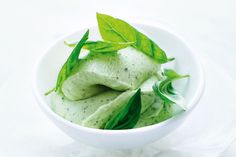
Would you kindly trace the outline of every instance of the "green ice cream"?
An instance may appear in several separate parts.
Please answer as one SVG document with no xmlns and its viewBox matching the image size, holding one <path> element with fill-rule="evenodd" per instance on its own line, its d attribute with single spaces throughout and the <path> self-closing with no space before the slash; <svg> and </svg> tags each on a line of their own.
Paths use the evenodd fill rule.
<svg viewBox="0 0 236 157">
<path fill-rule="evenodd" d="M 78 100 L 88 98 L 109 89 L 119 91 L 133 90 L 138 88 L 143 82 L 152 76 L 158 76 L 157 73 L 160 69 L 160 65 L 156 63 L 153 59 L 138 51 L 131 47 L 112 53 L 97 53 L 95 54 L 91 53 L 80 62 L 79 66 L 75 68 L 74 74 L 67 79 L 62 86 L 62 91 L 66 97 L 72 100 Z"/>
<path fill-rule="evenodd" d="M 172 82 L 181 78 L 189 77 L 186 75 L 180 75 L 173 70 L 169 69 L 162 69 L 161 64 L 174 60 L 167 58 L 165 53 L 156 43 L 127 23 L 123 21 L 104 14 L 97 14 L 99 29 L 101 35 L 104 41 L 88 41 L 89 35 L 89 29 L 84 35 L 79 42 L 71 43 L 65 43 L 74 49 L 59 72 L 54 92 L 50 93 L 51 101 L 51 107 L 53 111 L 62 117 L 72 122 L 82 126 L 101 129 L 131 129 L 155 124 L 168 119 L 180 113 L 186 109 L 183 103 L 183 97 L 173 89 Z M 81 58 L 80 53 L 84 54 L 84 48 L 89 52 Z"/>
<path fill-rule="evenodd" d="M 57 113 L 66 119 L 75 123 L 85 126 L 97 128 L 102 128 L 111 115 L 123 105 L 125 105 L 138 88 L 141 88 L 142 94 L 141 93 L 142 107 L 141 113 L 143 113 L 159 98 L 155 96 L 151 86 L 158 80 L 159 76 L 158 72 L 160 67 L 154 60 L 133 48 L 127 48 L 117 52 L 111 53 L 90 54 L 83 58 L 83 59 L 71 76 L 63 83 L 62 88 L 63 94 L 54 93 L 52 97 L 52 109 Z"/>
</svg>

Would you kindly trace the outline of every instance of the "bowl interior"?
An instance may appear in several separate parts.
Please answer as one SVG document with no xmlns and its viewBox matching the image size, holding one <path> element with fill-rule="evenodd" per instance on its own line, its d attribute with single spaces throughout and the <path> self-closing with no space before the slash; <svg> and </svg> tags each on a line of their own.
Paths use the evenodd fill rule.
<svg viewBox="0 0 236 157">
<path fill-rule="evenodd" d="M 199 99 L 202 92 L 203 86 L 203 76 L 200 64 L 199 64 L 197 59 L 185 42 L 176 35 L 162 28 L 154 26 L 139 24 L 135 24 L 136 28 L 143 32 L 157 43 L 167 54 L 167 56 L 176 58 L 175 61 L 165 66 L 174 68 L 178 73 L 183 74 L 189 74 L 191 77 L 175 84 L 178 89 L 185 96 L 187 106 L 190 110 Z M 75 32 L 57 41 L 43 56 L 39 62 L 37 66 L 35 79 L 35 83 L 36 91 L 41 100 L 49 107 L 49 102 L 48 97 L 43 96 L 45 92 L 51 89 L 55 86 L 57 76 L 60 69 L 63 64 L 71 52 L 72 49 L 64 45 L 64 40 L 79 40 L 82 36 L 85 33 L 86 29 L 79 31 Z M 90 40 L 97 40 L 101 39 L 97 27 L 90 27 Z"/>
</svg>

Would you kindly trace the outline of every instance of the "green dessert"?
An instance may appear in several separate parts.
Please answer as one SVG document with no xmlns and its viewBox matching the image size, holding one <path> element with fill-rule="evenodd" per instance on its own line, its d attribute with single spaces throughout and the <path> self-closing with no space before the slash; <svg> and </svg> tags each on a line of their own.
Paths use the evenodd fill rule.
<svg viewBox="0 0 236 157">
<path fill-rule="evenodd" d="M 147 126 L 161 122 L 174 116 L 185 110 L 183 97 L 173 89 L 172 82 L 181 78 L 188 77 L 188 75 L 179 75 L 174 70 L 168 69 L 163 69 L 160 65 L 174 60 L 167 58 L 165 53 L 156 43 L 124 21 L 104 14 L 97 14 L 99 30 L 103 41 L 88 41 L 89 35 L 89 29 L 79 42 L 67 43 L 73 50 L 71 54 L 59 72 L 56 86 L 53 91 L 49 92 L 51 100 L 51 107 L 54 112 L 73 123 L 84 126 L 93 128 L 118 130 L 119 129 L 129 129 Z M 84 53 L 89 52 L 82 58 L 79 53 Z"/>
</svg>

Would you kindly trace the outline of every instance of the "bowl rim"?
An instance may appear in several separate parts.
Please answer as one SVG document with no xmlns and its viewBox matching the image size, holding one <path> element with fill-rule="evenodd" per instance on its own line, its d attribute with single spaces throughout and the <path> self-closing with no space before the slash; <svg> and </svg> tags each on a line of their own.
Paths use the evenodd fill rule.
<svg viewBox="0 0 236 157">
<path fill-rule="evenodd" d="M 93 25 L 89 25 L 86 27 L 81 27 L 81 28 L 66 34 L 61 37 L 53 42 L 52 43 L 42 54 L 34 66 L 33 75 L 33 92 L 40 107 L 50 118 L 54 118 L 57 121 L 69 127 L 77 130 L 84 131 L 89 133 L 104 134 L 108 135 L 123 134 L 140 133 L 157 129 L 168 125 L 175 122 L 176 120 L 181 118 L 181 117 L 185 116 L 185 117 L 189 115 L 197 105 L 200 99 L 204 92 L 205 86 L 205 77 L 203 69 L 198 56 L 194 53 L 193 48 L 179 35 L 174 31 L 166 26 L 165 26 L 160 23 L 154 21 L 140 20 L 129 20 L 132 25 L 140 25 L 152 27 L 157 28 L 170 34 L 174 36 L 184 44 L 189 50 L 190 55 L 193 56 L 193 59 L 197 65 L 197 69 L 199 76 L 199 84 L 193 97 L 189 103 L 191 107 L 185 112 L 175 116 L 171 118 L 160 123 L 154 124 L 152 125 L 139 128 L 128 129 L 120 130 L 106 130 L 86 127 L 71 122 L 65 119 L 54 112 L 51 109 L 47 103 L 42 98 L 37 87 L 37 76 L 38 70 L 42 61 L 47 53 L 49 53 L 52 48 L 67 37 L 79 32 L 88 28 L 96 27 L 98 26 Z"/>
</svg>

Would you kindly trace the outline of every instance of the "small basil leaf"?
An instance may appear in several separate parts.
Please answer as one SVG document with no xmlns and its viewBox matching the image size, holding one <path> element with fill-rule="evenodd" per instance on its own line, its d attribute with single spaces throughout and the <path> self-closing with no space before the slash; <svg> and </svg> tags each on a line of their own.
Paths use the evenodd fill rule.
<svg viewBox="0 0 236 157">
<path fill-rule="evenodd" d="M 155 83 L 153 86 L 153 89 L 154 91 L 165 103 L 170 104 L 176 104 L 180 106 L 184 109 L 185 109 L 184 102 L 184 98 L 173 88 L 172 83 L 174 81 L 184 78 L 189 77 L 189 75 L 180 75 L 173 70 L 167 69 L 165 69 L 164 72 L 164 79 Z"/>
<path fill-rule="evenodd" d="M 97 19 L 100 33 L 102 37 L 105 41 L 116 42 L 135 42 L 135 43 L 131 45 L 138 50 L 155 59 L 159 64 L 165 63 L 169 61 L 165 53 L 155 42 L 150 39 L 145 35 L 137 30 L 125 21 L 115 18 L 112 17 L 108 15 L 97 13 Z"/>
<path fill-rule="evenodd" d="M 84 44 L 83 49 L 86 49 L 90 51 L 91 52 L 101 53 L 106 52 L 114 52 L 122 49 L 132 45 L 134 42 L 119 43 L 102 41 L 88 41 Z M 77 42 L 72 42 L 64 41 L 65 44 L 70 47 L 74 47 L 75 46 Z"/>
<path fill-rule="evenodd" d="M 79 59 L 78 59 L 81 49 L 87 40 L 88 39 L 89 31 L 88 29 L 87 32 L 83 35 L 82 39 L 78 42 L 67 60 L 62 67 L 58 75 L 57 81 L 55 89 L 56 92 L 59 91 L 61 92 L 61 87 L 63 83 L 71 73 L 73 68 L 75 67 L 75 65 L 79 63 Z"/>
<path fill-rule="evenodd" d="M 112 52 L 120 50 L 129 46 L 133 44 L 133 42 L 121 43 L 107 42 L 103 41 L 99 41 L 93 42 L 94 41 L 90 41 L 86 43 L 83 48 L 89 50 L 91 52 L 99 52 L 97 53 L 106 52 Z"/>
<path fill-rule="evenodd" d="M 130 129 L 134 127 L 138 121 L 140 116 L 141 110 L 141 91 L 139 88 L 136 93 L 132 96 L 126 106 L 125 104 L 124 107 L 108 121 L 105 126 L 104 129 L 111 129 L 115 130 L 122 129 Z"/>
</svg>

